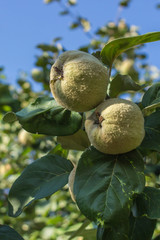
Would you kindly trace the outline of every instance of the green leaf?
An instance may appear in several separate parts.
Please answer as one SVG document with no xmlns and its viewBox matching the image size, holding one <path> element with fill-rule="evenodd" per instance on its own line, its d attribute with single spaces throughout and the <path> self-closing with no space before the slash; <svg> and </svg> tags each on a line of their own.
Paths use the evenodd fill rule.
<svg viewBox="0 0 160 240">
<path fill-rule="evenodd" d="M 58 14 L 62 15 L 66 15 L 69 14 L 69 11 L 67 10 L 63 10 L 65 11 L 62 11 Z"/>
<path fill-rule="evenodd" d="M 160 166 L 159 164 L 155 164 L 156 163 L 160 161 L 159 156 L 160 154 L 157 152 L 153 152 L 150 154 L 148 154 L 149 160 L 150 158 L 153 163 L 155 160 L 155 163 L 153 164 L 149 163 L 150 164 L 146 164 L 145 169 L 145 171 L 144 171 L 146 175 L 151 175 L 156 174 L 154 175 L 159 176 L 160 174 Z"/>
<path fill-rule="evenodd" d="M 130 218 L 130 230 L 129 237 L 130 235 L 130 240 L 151 240 L 152 238 L 153 233 L 156 226 L 156 220 L 148 219 L 148 218 L 144 216 L 142 217 L 136 218 L 131 215 Z"/>
<path fill-rule="evenodd" d="M 70 25 L 70 29 L 75 29 L 79 27 L 80 25 L 80 23 L 78 22 L 74 22 Z"/>
<path fill-rule="evenodd" d="M 149 33 L 142 35 L 130 37 L 116 39 L 110 42 L 105 45 L 101 52 L 101 56 L 104 63 L 110 67 L 111 70 L 112 66 L 112 65 L 114 61 L 120 54 L 124 52 L 130 48 L 137 46 L 137 45 L 151 42 L 158 41 L 160 40 L 160 32 L 151 32 L 153 33 Z"/>
<path fill-rule="evenodd" d="M 73 6 L 76 5 L 77 1 L 78 0 L 68 0 L 68 4 Z"/>
<path fill-rule="evenodd" d="M 145 136 L 140 146 L 140 147 L 143 151 L 145 149 L 147 150 L 151 150 L 160 151 L 160 118 L 160 111 L 157 111 L 144 118 L 145 120 Z"/>
<path fill-rule="evenodd" d="M 53 98 L 45 97 L 40 97 L 35 100 L 35 102 L 31 104 L 27 107 L 16 113 L 18 120 L 22 126 L 25 130 L 32 133 L 43 134 L 54 136 L 61 136 L 70 135 L 74 133 L 80 129 L 82 121 L 82 118 L 80 114 L 76 112 L 72 112 L 58 105 L 54 99 Z"/>
<path fill-rule="evenodd" d="M 4 115 L 3 120 L 4 121 L 8 123 L 9 123 L 13 122 L 17 120 L 17 117 L 15 113 L 13 112 L 8 112 Z"/>
<path fill-rule="evenodd" d="M 80 17 L 79 16 L 79 20 L 81 24 L 81 26 L 82 26 L 84 31 L 86 32 L 90 31 L 91 26 L 89 21 L 87 19 Z"/>
<path fill-rule="evenodd" d="M 49 196 L 57 191 L 63 187 L 68 181 L 68 177 L 73 167 L 72 163 L 68 160 L 57 155 L 46 155 L 28 166 L 26 168 L 13 184 L 11 189 L 9 193 L 8 202 L 9 200 L 9 215 L 13 217 L 17 217 L 21 214 L 24 207 L 27 206 L 32 202 L 38 199 L 44 198 Z"/>
<path fill-rule="evenodd" d="M 17 98 L 17 94 L 13 91 L 10 90 L 10 86 L 8 85 L 0 84 L 0 106 L 4 106 L 4 105 L 8 106 L 7 105 L 11 107 L 12 110 L 13 108 L 13 111 L 17 111 L 18 108 L 19 110 L 20 104 L 20 103 L 18 99 Z"/>
<path fill-rule="evenodd" d="M 160 218 L 160 190 L 156 188 L 150 187 L 145 187 L 143 193 L 139 194 L 135 200 L 134 209 L 133 207 L 134 212 L 134 216 L 137 217 L 141 216 L 145 216 L 149 218 L 154 219 Z"/>
<path fill-rule="evenodd" d="M 101 54 L 100 56 L 101 52 L 100 51 L 96 51 L 92 53 L 93 56 L 97 58 L 97 59 L 101 61 Z"/>
<path fill-rule="evenodd" d="M 38 48 L 44 51 L 50 51 L 56 53 L 54 52 L 58 52 L 58 51 L 57 47 L 56 47 L 52 45 L 44 44 L 41 44 L 37 45 L 37 47 Z"/>
<path fill-rule="evenodd" d="M 35 64 L 35 65 L 39 67 L 46 68 L 47 65 L 50 64 L 51 57 L 47 54 L 40 56 L 38 56 Z"/>
<path fill-rule="evenodd" d="M 48 154 L 55 154 L 60 156 L 64 158 L 67 158 L 68 154 L 69 151 L 65 149 L 62 148 L 60 144 L 57 144 L 59 145 L 55 145 L 57 146 L 51 150 Z"/>
<path fill-rule="evenodd" d="M 24 240 L 14 229 L 6 225 L 0 225 L 0 239 L 5 240 Z"/>
<path fill-rule="evenodd" d="M 9 105 L 15 101 L 15 100 L 12 95 L 9 89 L 9 85 L 0 84 L 0 97 L 1 95 L 0 100 L 0 105 Z"/>
<path fill-rule="evenodd" d="M 117 223 L 124 220 L 128 217 L 133 196 L 137 193 L 141 193 L 143 191 L 145 179 L 144 178 L 144 167 L 143 160 L 141 156 L 136 150 L 129 152 L 125 154 L 117 155 L 108 155 L 100 152 L 93 147 L 91 147 L 85 151 L 80 158 L 76 172 L 74 187 L 74 192 L 77 204 L 82 213 L 89 219 L 92 221 L 100 220 L 101 221 Z"/>
<path fill-rule="evenodd" d="M 160 102 L 160 83 L 156 83 L 147 90 L 143 97 L 142 102 L 143 107 L 146 107 L 155 103 Z"/>
<path fill-rule="evenodd" d="M 149 106 L 148 106 L 143 109 L 142 110 L 143 115 L 144 117 L 147 116 L 151 115 L 154 111 L 155 112 L 156 109 L 159 108 L 160 108 L 160 102 L 158 102 L 153 104 Z"/>
<path fill-rule="evenodd" d="M 99 225 L 97 231 L 97 240 L 109 240 L 107 239 L 112 240 L 129 240 L 128 235 L 128 229 L 129 227 L 128 222 L 128 218 L 127 221 L 122 224 L 120 223 L 113 227 L 105 226 L 103 226 L 103 227 Z"/>
<path fill-rule="evenodd" d="M 135 83 L 129 75 L 125 75 L 117 74 L 112 80 L 109 85 L 108 91 L 108 95 L 113 98 L 118 96 L 121 93 L 127 91 L 138 91 L 143 88 L 145 87 L 143 86 L 141 86 Z"/>
<path fill-rule="evenodd" d="M 4 69 L 1 65 L 0 67 L 0 71 L 1 73 Z"/>
<path fill-rule="evenodd" d="M 145 116 L 150 115 L 156 108 L 160 107 L 160 83 L 157 83 L 155 84 L 148 89 L 144 95 L 142 101 L 142 106 L 144 107 L 143 112 Z"/>
<path fill-rule="evenodd" d="M 79 131 L 72 135 L 68 136 L 64 136 L 60 137 L 62 136 L 57 137 L 57 140 L 61 145 L 64 149 L 69 149 L 83 151 L 90 146 L 90 142 L 86 133 L 86 132 L 81 129 Z"/>
<path fill-rule="evenodd" d="M 128 7 L 128 6 L 130 2 L 130 0 L 123 0 L 120 2 L 120 6 L 127 7 Z"/>
</svg>

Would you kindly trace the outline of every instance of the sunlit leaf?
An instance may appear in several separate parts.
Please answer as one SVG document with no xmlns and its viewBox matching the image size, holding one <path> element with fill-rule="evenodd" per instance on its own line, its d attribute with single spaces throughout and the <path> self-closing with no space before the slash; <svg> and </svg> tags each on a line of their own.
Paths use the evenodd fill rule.
<svg viewBox="0 0 160 240">
<path fill-rule="evenodd" d="M 137 46 L 137 45 L 151 42 L 158 41 L 160 40 L 160 32 L 151 32 L 153 33 L 149 33 L 142 35 L 130 37 L 120 38 L 114 40 L 110 42 L 105 45 L 101 52 L 101 55 L 103 62 L 111 68 L 114 61 L 119 55 L 127 50 L 128 49 Z"/>
<path fill-rule="evenodd" d="M 83 18 L 79 18 L 79 22 L 80 21 L 82 26 L 83 26 L 84 31 L 86 32 L 90 31 L 91 26 L 89 21 Z"/>
<path fill-rule="evenodd" d="M 114 77 L 116 78 L 113 78 L 109 85 L 108 91 L 108 95 L 113 98 L 118 96 L 119 94 L 124 92 L 127 91 L 138 91 L 143 88 L 145 87 L 143 86 L 141 86 L 134 82 L 130 76 L 128 75 L 121 75 L 119 74 Z"/>
<path fill-rule="evenodd" d="M 68 4 L 72 6 L 76 5 L 77 1 L 78 0 L 68 0 Z"/>
</svg>

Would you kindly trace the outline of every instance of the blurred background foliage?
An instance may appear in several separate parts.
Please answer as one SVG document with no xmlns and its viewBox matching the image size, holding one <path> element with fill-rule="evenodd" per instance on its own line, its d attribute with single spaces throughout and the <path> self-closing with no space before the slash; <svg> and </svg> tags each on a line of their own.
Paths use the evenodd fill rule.
<svg viewBox="0 0 160 240">
<path fill-rule="evenodd" d="M 75 204 L 71 199 L 67 186 L 62 190 L 47 199 L 40 200 L 32 204 L 16 219 L 7 216 L 7 195 L 12 184 L 26 166 L 47 153 L 51 151 L 62 156 L 66 156 L 72 161 L 76 163 L 81 153 L 80 151 L 64 150 L 57 141 L 56 137 L 45 136 L 41 135 L 31 134 L 22 129 L 17 122 L 12 124 L 1 122 L 0 127 L 0 217 L 0 224 L 6 224 L 12 227 L 22 235 L 25 240 L 62 240 L 68 239 L 66 233 L 79 228 L 86 219 L 78 210 Z M 22 73 L 17 80 L 17 87 L 6 84 L 3 66 L 0 69 L 0 118 L 2 118 L 6 112 L 11 111 L 15 112 L 26 106 L 33 101 L 39 96 L 46 95 L 50 95 L 49 84 L 49 74 L 51 66 L 55 60 L 63 51 L 68 50 L 61 43 L 61 37 L 52 36 L 54 37 L 52 44 L 44 44 L 38 43 L 37 47 L 42 52 L 36 57 L 35 68 L 31 70 L 32 82 L 41 88 L 40 92 L 34 91 L 32 85 L 28 79 L 28 75 Z M 77 0 L 69 0 L 65 3 L 61 0 L 44 0 L 44 4 L 53 4 L 56 2 L 61 5 L 62 12 L 58 13 L 62 16 L 68 14 L 72 20 L 70 27 L 70 31 L 81 29 L 88 37 L 88 44 L 83 46 L 79 46 L 79 50 L 92 53 L 99 57 L 99 52 L 106 42 L 121 37 L 135 36 L 139 35 L 138 26 L 129 26 L 124 19 L 119 19 L 117 23 L 113 22 L 109 22 L 105 25 L 100 27 L 94 34 L 91 34 L 91 24 L 86 17 L 78 16 L 74 13 L 74 6 L 77 4 Z M 160 80 L 160 71 L 157 67 L 148 65 L 146 54 L 142 46 L 130 49 L 118 57 L 114 64 L 112 72 L 112 78 L 118 73 L 125 74 L 129 74 L 135 82 L 142 84 L 146 83 L 150 85 L 155 82 Z M 160 155 L 152 153 L 146 158 L 147 185 L 152 186 L 160 186 L 159 173 L 160 175 Z M 140 92 L 135 94 L 126 92 L 123 96 L 134 101 L 139 101 L 142 93 Z M 132 0 L 121 0 L 118 4 L 126 9 Z M 95 239 L 95 231 L 93 234 L 84 238 L 85 240 Z M 157 225 L 156 235 L 160 232 L 160 226 Z M 82 240 L 84 237 L 78 237 L 74 239 Z M 91 223 L 88 227 L 93 228 L 94 227 Z M 158 164 L 156 168 L 154 164 Z"/>
</svg>

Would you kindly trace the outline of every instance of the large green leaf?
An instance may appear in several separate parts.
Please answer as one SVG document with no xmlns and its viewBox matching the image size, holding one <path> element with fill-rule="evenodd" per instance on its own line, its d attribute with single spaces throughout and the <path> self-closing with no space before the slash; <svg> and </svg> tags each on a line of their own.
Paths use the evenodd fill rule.
<svg viewBox="0 0 160 240">
<path fill-rule="evenodd" d="M 27 107 L 16 113 L 17 118 L 20 123 L 25 130 L 32 133 L 43 134 L 55 136 L 61 136 L 70 135 L 74 133 L 80 129 L 82 121 L 82 118 L 80 114 L 76 112 L 72 112 L 58 105 L 56 101 L 52 98 L 48 97 L 40 97 L 35 100 L 35 102 L 31 104 Z M 13 118 L 13 117 L 10 112 L 9 115 L 5 115 L 4 120 Z"/>
<path fill-rule="evenodd" d="M 9 200 L 9 215 L 15 217 L 19 216 L 25 206 L 29 205 L 32 201 L 43 198 L 49 196 L 57 191 L 63 187 L 68 181 L 68 177 L 73 167 L 72 163 L 68 160 L 64 158 L 57 155 L 47 155 L 37 160 L 28 166 L 26 168 L 14 183 L 9 193 L 8 202 Z"/>
<path fill-rule="evenodd" d="M 10 227 L 6 225 L 0 225 L 0 239 L 3 240 L 24 240 L 15 230 Z"/>
<path fill-rule="evenodd" d="M 143 112 L 145 116 L 146 114 L 146 116 L 151 114 L 155 109 L 160 107 L 160 83 L 157 83 L 155 84 L 148 89 L 144 95 L 142 101 L 142 106 L 144 107 Z"/>
<path fill-rule="evenodd" d="M 138 91 L 143 88 L 145 87 L 143 86 L 141 86 L 134 82 L 130 76 L 129 75 L 125 75 L 117 74 L 112 80 L 109 85 L 108 91 L 108 95 L 113 98 L 118 96 L 119 94 L 124 92 L 127 91 Z"/>
<path fill-rule="evenodd" d="M 160 151 L 160 120 L 159 122 L 160 116 L 160 110 L 159 112 L 160 104 L 160 83 L 157 83 L 155 84 L 147 90 L 143 97 L 142 102 L 143 110 L 142 110 L 145 117 L 145 137 L 141 145 L 141 147 L 144 151 L 144 149 L 151 150 Z"/>
<path fill-rule="evenodd" d="M 130 230 L 129 237 L 130 235 L 130 240 L 151 240 L 152 238 L 153 233 L 156 226 L 156 220 L 148 219 L 148 218 L 144 216 L 142 217 L 136 218 L 131 215 L 130 218 Z"/>
<path fill-rule="evenodd" d="M 151 42 L 158 41 L 160 40 L 160 32 L 151 32 L 153 33 L 149 33 L 142 35 L 130 37 L 116 39 L 110 42 L 105 45 L 101 52 L 102 61 L 111 68 L 114 60 L 123 52 L 130 48 L 137 46 L 137 45 Z"/>
<path fill-rule="evenodd" d="M 130 207 L 129 206 L 135 193 L 142 193 L 144 186 L 144 167 L 143 160 L 141 156 L 136 150 L 129 152 L 125 154 L 117 155 L 108 155 L 100 152 L 93 147 L 91 147 L 85 151 L 80 158 L 76 172 L 74 187 L 74 192 L 77 204 L 82 213 L 89 219 L 94 221 L 101 220 L 107 222 L 117 223 L 123 221 L 125 221 L 128 216 Z"/>
<path fill-rule="evenodd" d="M 116 224 L 116 226 L 112 227 L 103 226 L 103 227 L 99 225 L 97 231 L 97 240 L 109 240 L 107 239 L 112 240 L 129 240 L 128 235 L 128 231 L 129 225 L 128 218 L 123 224 L 119 223 L 120 224 Z"/>
<path fill-rule="evenodd" d="M 142 102 L 143 107 L 146 107 L 155 103 L 160 102 L 160 83 L 156 83 L 147 90 L 143 97 Z"/>
<path fill-rule="evenodd" d="M 140 147 L 143 151 L 145 149 L 147 150 L 151 150 L 160 151 L 160 111 L 157 111 L 146 117 L 145 118 L 145 136 Z"/>
<path fill-rule="evenodd" d="M 138 217 L 140 216 L 144 216 L 144 215 L 148 217 L 148 218 L 155 219 L 160 218 L 160 190 L 152 187 L 145 187 L 144 191 L 140 195 L 139 194 L 135 200 L 135 202 L 133 210 L 134 216 Z"/>
</svg>

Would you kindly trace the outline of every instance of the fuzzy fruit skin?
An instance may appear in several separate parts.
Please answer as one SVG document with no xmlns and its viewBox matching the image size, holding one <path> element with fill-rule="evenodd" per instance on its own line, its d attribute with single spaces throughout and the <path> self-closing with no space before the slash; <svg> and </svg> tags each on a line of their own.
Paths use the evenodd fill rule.
<svg viewBox="0 0 160 240">
<path fill-rule="evenodd" d="M 139 107 L 134 103 L 130 101 L 116 98 L 111 99 L 107 100 L 100 104 L 95 111 L 90 117 L 86 119 L 85 124 L 85 128 L 91 143 L 96 149 L 104 153 L 109 154 L 120 154 L 128 152 L 138 147 L 141 143 L 143 139 L 145 134 L 144 125 L 144 119 L 141 111 Z"/>
<path fill-rule="evenodd" d="M 69 192 L 70 190 L 71 197 L 74 203 L 75 201 L 76 203 L 75 198 L 73 191 L 75 177 L 76 171 L 76 165 L 70 173 L 68 180 Z"/>
<path fill-rule="evenodd" d="M 107 88 L 108 82 L 108 70 L 98 59 L 91 55 L 87 53 L 80 51 L 67 51 L 62 54 L 59 57 L 52 67 L 50 74 L 50 85 L 51 91 L 56 101 L 62 106 L 70 110 L 80 112 L 84 112 L 92 109 L 99 105 L 104 99 L 106 95 Z"/>
</svg>

